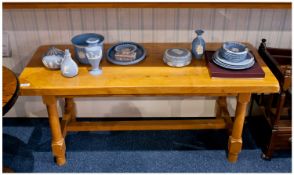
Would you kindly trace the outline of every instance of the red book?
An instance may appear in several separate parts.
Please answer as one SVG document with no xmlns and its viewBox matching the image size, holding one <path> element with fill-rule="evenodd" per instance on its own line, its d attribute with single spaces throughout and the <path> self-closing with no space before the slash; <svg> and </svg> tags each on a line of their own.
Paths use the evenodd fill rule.
<svg viewBox="0 0 294 175">
<path fill-rule="evenodd" d="M 216 51 L 206 51 L 205 53 L 205 57 L 208 69 L 211 77 L 214 78 L 263 78 L 265 77 L 265 73 L 264 72 L 256 60 L 255 59 L 255 64 L 250 68 L 242 70 L 234 70 L 223 68 L 217 65 L 212 61 L 212 57 L 215 52 Z"/>
</svg>

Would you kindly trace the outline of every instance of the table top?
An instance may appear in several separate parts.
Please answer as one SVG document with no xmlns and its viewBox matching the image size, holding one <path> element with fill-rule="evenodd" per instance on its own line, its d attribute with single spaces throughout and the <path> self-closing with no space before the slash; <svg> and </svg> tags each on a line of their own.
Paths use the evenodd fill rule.
<svg viewBox="0 0 294 175">
<path fill-rule="evenodd" d="M 2 68 L 3 76 L 3 80 L 2 99 L 2 103 L 3 115 L 6 114 L 9 110 L 14 104 L 19 94 L 19 83 L 17 78 L 13 72 L 9 69 L 3 66 Z"/>
<path fill-rule="evenodd" d="M 37 96 L 44 95 L 82 95 L 167 95 L 196 94 L 198 95 L 215 93 L 216 94 L 255 93 L 265 93 L 278 92 L 279 88 L 278 81 L 263 61 L 254 47 L 250 44 L 246 44 L 253 53 L 265 73 L 265 78 L 261 79 L 216 78 L 211 78 L 207 69 L 205 59 L 199 60 L 192 59 L 191 64 L 185 67 L 177 68 L 167 66 L 162 60 L 164 52 L 167 48 L 191 48 L 191 43 L 147 43 L 143 45 L 147 51 L 147 56 L 143 61 L 135 65 L 125 66 L 114 65 L 106 60 L 105 55 L 101 63 L 103 73 L 98 76 L 93 76 L 89 73 L 90 65 L 79 65 L 79 73 L 76 77 L 70 78 L 66 78 L 62 76 L 60 70 L 50 70 L 45 68 L 41 62 L 42 56 L 50 46 L 40 46 L 35 53 L 30 61 L 21 74 L 19 78 L 21 85 L 21 95 Z M 221 43 L 206 43 L 207 50 L 216 50 L 221 47 Z M 56 45 L 54 46 L 61 49 L 70 48 L 73 59 L 74 57 L 73 47 L 70 45 Z M 111 45 L 105 44 L 104 49 L 104 54 Z"/>
</svg>

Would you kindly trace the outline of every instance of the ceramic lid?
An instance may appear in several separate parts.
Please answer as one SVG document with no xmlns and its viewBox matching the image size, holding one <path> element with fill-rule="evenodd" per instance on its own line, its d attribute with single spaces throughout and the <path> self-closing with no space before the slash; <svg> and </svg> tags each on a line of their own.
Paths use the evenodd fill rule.
<svg viewBox="0 0 294 175">
<path fill-rule="evenodd" d="M 92 37 L 88 39 L 85 41 L 89 44 L 95 44 L 99 42 L 100 41 L 99 38 L 94 38 Z"/>
<path fill-rule="evenodd" d="M 191 59 L 191 52 L 189 50 L 181 48 L 170 48 L 172 49 L 167 49 L 165 52 L 165 56 L 164 54 L 165 59 L 170 60 L 168 61 L 173 61 L 180 62 L 178 61 L 182 62 L 181 61 L 185 62 Z"/>
</svg>

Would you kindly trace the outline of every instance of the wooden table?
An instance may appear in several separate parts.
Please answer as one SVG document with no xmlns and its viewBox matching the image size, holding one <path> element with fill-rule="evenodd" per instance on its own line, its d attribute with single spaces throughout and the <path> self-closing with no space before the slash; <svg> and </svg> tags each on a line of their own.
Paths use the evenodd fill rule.
<svg viewBox="0 0 294 175">
<path fill-rule="evenodd" d="M 15 103 L 19 95 L 19 82 L 15 74 L 9 69 L 3 66 L 2 69 L 3 81 L 2 88 L 2 108 L 3 112 L 2 115 L 4 116 L 11 108 Z M 10 173 L 14 172 L 10 167 L 4 166 L 3 168 L 3 172 L 6 173 Z M 5 151 L 4 149 L 3 151 Z"/>
<path fill-rule="evenodd" d="M 3 115 L 5 115 L 10 109 L 13 106 L 17 99 L 19 94 L 19 83 L 17 78 L 13 72 L 9 69 L 3 66 L 2 68 L 3 78 L 3 84 L 2 95 L 3 95 L 2 99 L 2 103 Z"/>
<path fill-rule="evenodd" d="M 261 59 L 256 50 L 252 45 L 246 44 L 254 54 L 257 60 L 262 67 L 265 73 L 265 79 L 214 79 L 210 78 L 206 65 L 205 60 L 193 60 L 189 66 L 182 68 L 173 68 L 164 64 L 162 58 L 165 49 L 179 47 L 186 48 L 190 48 L 190 43 L 173 44 L 163 43 L 155 44 L 143 44 L 148 53 L 146 59 L 138 64 L 130 66 L 120 66 L 111 64 L 104 59 L 101 64 L 102 66 L 103 74 L 99 76 L 93 76 L 89 74 L 89 70 L 90 66 L 84 65 L 79 65 L 79 75 L 73 78 L 66 78 L 61 75 L 60 71 L 55 71 L 49 70 L 42 66 L 41 59 L 44 52 L 46 52 L 49 46 L 40 46 L 20 76 L 21 90 L 21 95 L 28 96 L 42 96 L 43 101 L 47 108 L 52 135 L 52 151 L 58 165 L 62 165 L 66 162 L 65 153 L 66 148 L 64 139 L 68 131 L 94 131 L 113 130 L 117 131 L 122 130 L 169 130 L 192 129 L 217 129 L 228 128 L 230 135 L 228 142 L 229 155 L 227 159 L 231 162 L 236 162 L 242 147 L 242 140 L 241 136 L 243 127 L 247 104 L 249 102 L 251 93 L 261 93 L 278 92 L 279 88 L 278 82 L 270 70 Z M 77 122 L 75 104 L 73 98 L 85 96 L 147 96 L 154 96 L 190 95 L 204 96 L 218 96 L 216 104 L 216 116 L 214 119 L 180 120 L 150 120 L 128 121 L 109 121 L 87 122 Z M 237 102 L 235 118 L 234 122 L 231 121 L 226 105 L 226 96 L 237 96 Z M 57 109 L 57 98 L 64 98 L 65 102 L 63 118 L 59 122 L 59 115 Z M 221 43 L 207 43 L 207 50 L 217 50 L 221 45 Z M 70 48 L 73 54 L 72 46 L 68 45 L 56 45 L 61 49 Z M 105 52 L 109 47 L 109 45 L 105 45 Z"/>
</svg>

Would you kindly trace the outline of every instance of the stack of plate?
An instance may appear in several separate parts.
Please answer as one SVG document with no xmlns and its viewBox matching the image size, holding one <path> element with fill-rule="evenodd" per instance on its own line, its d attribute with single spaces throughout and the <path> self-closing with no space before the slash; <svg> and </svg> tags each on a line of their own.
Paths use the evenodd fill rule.
<svg viewBox="0 0 294 175">
<path fill-rule="evenodd" d="M 221 67 L 229 69 L 238 70 L 247 69 L 253 66 L 255 62 L 254 56 L 249 52 L 248 53 L 248 48 L 244 45 L 240 43 L 236 42 L 225 42 L 221 48 L 217 51 L 216 51 L 212 59 L 214 63 Z"/>
</svg>

